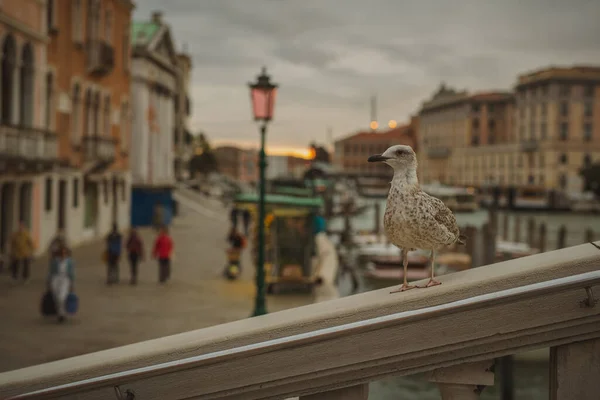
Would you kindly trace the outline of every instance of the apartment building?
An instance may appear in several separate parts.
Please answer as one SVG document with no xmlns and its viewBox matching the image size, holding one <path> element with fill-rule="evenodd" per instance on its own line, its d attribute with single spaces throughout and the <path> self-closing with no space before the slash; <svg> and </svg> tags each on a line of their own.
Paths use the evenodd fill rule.
<svg viewBox="0 0 600 400">
<path fill-rule="evenodd" d="M 59 166 L 56 128 L 52 121 L 53 116 L 48 110 L 52 105 L 52 87 L 47 84 L 50 75 L 46 61 L 48 36 L 53 33 L 54 15 L 52 4 L 35 0 L 3 0 L 0 5 L 0 43 L 2 50 L 0 85 L 0 253 L 6 254 L 10 236 L 21 220 L 28 226 L 39 251 L 43 249 L 56 224 L 56 201 L 57 193 L 55 169 Z"/>
<path fill-rule="evenodd" d="M 217 161 L 218 168 L 220 173 L 234 180 L 239 179 L 240 171 L 242 165 L 243 149 L 233 146 L 220 146 L 213 149 L 213 152 Z"/>
<path fill-rule="evenodd" d="M 346 172 L 367 175 L 387 175 L 391 174 L 391 169 L 386 165 L 379 163 L 367 163 L 368 156 L 381 153 L 391 146 L 401 144 L 411 146 L 413 149 L 418 150 L 418 144 L 416 139 L 417 131 L 418 118 L 413 118 L 409 124 L 381 132 L 367 131 L 360 132 L 336 141 L 334 145 L 334 156 L 333 164 L 339 169 Z"/>
<path fill-rule="evenodd" d="M 130 183 L 129 166 L 131 125 L 130 76 L 130 56 L 129 37 L 131 16 L 134 6 L 130 0 L 47 0 L 50 42 L 48 46 L 48 72 L 46 76 L 47 103 L 46 124 L 58 133 L 58 149 L 62 167 L 54 176 L 55 184 L 48 182 L 54 194 L 45 200 L 46 216 L 44 237 L 47 242 L 58 230 L 63 230 L 71 244 L 105 235 L 116 222 L 121 229 L 129 226 L 130 203 Z"/>
<path fill-rule="evenodd" d="M 448 184 L 519 189 L 535 192 L 580 192 L 584 187 L 579 172 L 582 167 L 600 161 L 600 142 L 592 140 L 600 135 L 600 67 L 550 67 L 519 76 L 513 93 L 499 92 L 470 95 L 465 91 L 461 92 L 441 86 L 431 99 L 424 103 L 420 111 L 419 140 L 423 150 L 419 155 L 421 179 L 426 183 L 437 181 Z"/>
</svg>

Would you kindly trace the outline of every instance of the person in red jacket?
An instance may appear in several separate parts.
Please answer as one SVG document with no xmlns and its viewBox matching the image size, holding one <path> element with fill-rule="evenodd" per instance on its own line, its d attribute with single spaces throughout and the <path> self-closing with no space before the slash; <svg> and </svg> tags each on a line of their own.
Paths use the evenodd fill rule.
<svg viewBox="0 0 600 400">
<path fill-rule="evenodd" d="M 174 246 L 172 238 L 169 236 L 167 227 L 163 226 L 154 244 L 153 257 L 158 260 L 159 266 L 159 283 L 165 283 L 170 277 L 170 271 L 171 267 L 170 265 Z"/>
</svg>

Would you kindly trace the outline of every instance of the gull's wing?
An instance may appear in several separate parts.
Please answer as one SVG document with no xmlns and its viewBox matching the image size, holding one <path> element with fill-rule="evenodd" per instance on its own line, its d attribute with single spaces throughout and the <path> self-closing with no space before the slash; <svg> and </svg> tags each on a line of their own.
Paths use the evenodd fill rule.
<svg viewBox="0 0 600 400">
<path fill-rule="evenodd" d="M 445 244 L 452 244 L 460 240 L 460 231 L 455 217 L 451 210 L 439 199 L 421 191 L 420 193 L 421 201 L 425 204 L 427 204 L 427 208 L 430 212 L 429 217 L 434 219 L 440 230 L 444 233 L 448 240 Z"/>
</svg>

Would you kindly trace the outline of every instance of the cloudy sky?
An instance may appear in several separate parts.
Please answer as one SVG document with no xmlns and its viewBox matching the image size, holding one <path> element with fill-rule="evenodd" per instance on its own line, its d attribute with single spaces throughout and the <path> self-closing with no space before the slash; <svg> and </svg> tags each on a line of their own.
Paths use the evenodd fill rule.
<svg viewBox="0 0 600 400">
<path fill-rule="evenodd" d="M 268 142 L 272 149 L 305 147 L 311 139 L 326 142 L 329 128 L 334 139 L 367 127 L 370 119 L 370 95 L 377 94 L 379 124 L 386 125 L 389 119 L 406 120 L 443 80 L 449 85 L 471 90 L 508 89 L 513 85 L 517 74 L 550 64 L 600 63 L 600 2 L 592 0 L 413 0 L 138 0 L 134 16 L 135 20 L 148 19 L 153 10 L 162 10 L 174 33 L 177 49 L 186 45 L 194 64 L 192 95 L 193 105 L 192 131 L 205 131 L 213 141 L 252 145 L 258 142 L 257 128 L 252 121 L 247 84 L 265 66 L 280 86 L 274 120 L 269 129 Z"/>
</svg>

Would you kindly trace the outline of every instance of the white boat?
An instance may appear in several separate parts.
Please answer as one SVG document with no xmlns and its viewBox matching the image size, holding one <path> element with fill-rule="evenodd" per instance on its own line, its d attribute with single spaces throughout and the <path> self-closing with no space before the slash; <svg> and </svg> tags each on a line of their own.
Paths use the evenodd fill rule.
<svg viewBox="0 0 600 400">
<path fill-rule="evenodd" d="M 567 194 L 570 205 L 571 211 L 584 212 L 600 212 L 600 202 L 595 196 L 593 192 L 584 192 L 580 193 L 571 193 Z"/>
</svg>

